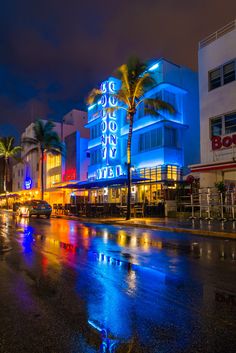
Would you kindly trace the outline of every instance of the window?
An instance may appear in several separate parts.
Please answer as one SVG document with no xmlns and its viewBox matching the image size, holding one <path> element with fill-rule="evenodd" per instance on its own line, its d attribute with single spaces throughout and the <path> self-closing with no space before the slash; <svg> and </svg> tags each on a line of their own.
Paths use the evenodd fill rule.
<svg viewBox="0 0 236 353">
<path fill-rule="evenodd" d="M 100 124 L 101 123 L 97 124 L 91 127 L 91 139 L 94 139 L 100 136 L 101 134 L 101 129 Z"/>
<path fill-rule="evenodd" d="M 177 130 L 175 128 L 169 127 L 165 127 L 165 146 L 172 147 L 177 147 Z"/>
<path fill-rule="evenodd" d="M 209 90 L 212 90 L 221 86 L 221 68 L 218 68 L 214 70 L 210 72 L 209 73 Z"/>
<path fill-rule="evenodd" d="M 55 174 L 57 175 L 48 176 L 47 179 L 47 188 L 53 187 L 54 185 L 55 184 L 60 182 L 61 180 L 61 175 L 59 174 Z"/>
<path fill-rule="evenodd" d="M 211 133 L 211 137 L 215 136 L 219 136 L 222 135 L 222 117 L 217 118 L 211 119 L 210 124 Z"/>
<path fill-rule="evenodd" d="M 177 166 L 173 166 L 169 165 L 167 167 L 167 179 L 177 180 Z"/>
<path fill-rule="evenodd" d="M 210 119 L 210 138 L 214 136 L 219 136 L 231 134 L 236 133 L 236 111 L 234 112 L 225 114 L 225 115 L 218 117 Z"/>
<path fill-rule="evenodd" d="M 166 90 L 164 90 L 163 94 L 164 92 L 164 95 L 163 100 L 167 103 L 168 103 L 174 107 L 176 106 L 176 95 L 172 92 L 170 92 Z"/>
<path fill-rule="evenodd" d="M 159 128 L 155 129 L 139 135 L 139 150 L 140 152 L 152 149 L 156 147 L 160 147 L 162 144 L 162 128 Z"/>
<path fill-rule="evenodd" d="M 235 80 L 235 63 L 233 60 L 232 62 L 228 63 L 223 66 L 223 80 L 224 84 L 226 84 Z"/>
<path fill-rule="evenodd" d="M 90 157 L 91 165 L 93 165 L 97 164 L 101 162 L 101 150 L 99 149 L 95 150 L 94 150 L 90 152 Z"/>
<path fill-rule="evenodd" d="M 58 155 L 47 154 L 47 170 L 49 170 L 53 168 L 61 166 L 61 155 L 58 154 Z"/>
<path fill-rule="evenodd" d="M 230 82 L 235 81 L 236 77 L 235 71 L 236 65 L 236 61 L 235 59 L 230 62 L 226 63 L 220 67 L 216 68 L 208 73 L 209 77 L 209 91 L 217 88 Z"/>
<path fill-rule="evenodd" d="M 236 132 L 236 112 L 233 112 L 235 113 L 225 115 L 225 134 L 229 134 L 234 133 Z"/>
<path fill-rule="evenodd" d="M 149 181 L 160 181 L 162 178 L 162 167 L 160 166 L 155 166 L 157 167 L 149 168 L 142 168 L 138 170 L 139 173 L 141 177 L 146 178 L 151 180 Z"/>
</svg>

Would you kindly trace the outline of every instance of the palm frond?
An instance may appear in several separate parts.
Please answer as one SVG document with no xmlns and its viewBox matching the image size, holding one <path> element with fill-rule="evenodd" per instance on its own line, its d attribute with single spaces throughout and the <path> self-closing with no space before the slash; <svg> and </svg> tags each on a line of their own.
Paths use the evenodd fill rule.
<svg viewBox="0 0 236 353">
<path fill-rule="evenodd" d="M 35 138 L 36 139 L 39 141 L 42 141 L 43 140 L 44 132 L 44 123 L 41 119 L 37 119 L 39 120 L 36 120 L 33 127 Z"/>
<path fill-rule="evenodd" d="M 60 143 L 58 144 L 55 143 L 47 146 L 45 146 L 45 148 L 46 152 L 50 153 L 54 155 L 60 155 L 65 156 L 65 148 L 64 144 Z"/>
<path fill-rule="evenodd" d="M 114 96 L 117 98 L 118 102 L 122 102 L 123 103 L 127 106 L 129 107 L 130 105 L 130 100 L 131 102 L 128 92 L 121 88 Z"/>
<path fill-rule="evenodd" d="M 14 156 L 18 154 L 22 151 L 22 147 L 20 146 L 15 146 L 15 148 L 14 146 L 10 152 L 10 156 L 14 157 Z"/>
<path fill-rule="evenodd" d="M 127 65 L 123 64 L 117 69 L 114 75 L 115 76 L 120 80 L 122 85 L 120 89 L 120 91 L 122 91 L 126 92 L 126 96 L 130 96 L 131 91 L 130 86 L 128 71 L 128 69 Z"/>
<path fill-rule="evenodd" d="M 10 136 L 11 137 L 4 137 L 0 138 L 0 157 L 4 157 L 6 159 L 13 158 L 15 159 L 17 155 L 22 149 L 22 147 L 20 146 L 14 146 L 14 138 Z"/>
<path fill-rule="evenodd" d="M 51 121 L 47 121 L 44 126 L 44 133 L 47 132 L 48 133 L 52 131 L 53 131 L 53 130 L 55 126 L 55 124 Z"/>
<path fill-rule="evenodd" d="M 160 116 L 160 113 L 158 111 L 151 108 L 145 107 L 144 110 L 144 115 L 150 115 L 156 117 Z"/>
<path fill-rule="evenodd" d="M 142 76 L 145 71 L 147 71 L 147 65 L 141 61 L 140 60 L 138 57 L 134 56 L 133 56 L 129 58 L 127 64 L 128 77 L 129 81 L 131 84 L 135 82 Z"/>
<path fill-rule="evenodd" d="M 154 86 L 155 82 L 153 78 L 148 74 L 150 73 L 144 73 L 136 82 L 134 87 L 134 91 L 132 99 L 133 104 L 136 102 L 134 101 L 139 101 L 144 95 L 147 90 Z"/>
<path fill-rule="evenodd" d="M 89 105 L 97 103 L 100 98 L 101 98 L 103 94 L 101 90 L 96 88 L 94 88 L 89 94 L 87 98 L 87 104 Z"/>
<path fill-rule="evenodd" d="M 153 98 L 148 98 L 144 100 L 145 107 L 149 109 L 152 109 L 156 111 L 165 110 L 169 112 L 167 113 L 173 114 L 177 113 L 176 112 L 175 108 L 170 104 L 162 100 Z"/>
</svg>

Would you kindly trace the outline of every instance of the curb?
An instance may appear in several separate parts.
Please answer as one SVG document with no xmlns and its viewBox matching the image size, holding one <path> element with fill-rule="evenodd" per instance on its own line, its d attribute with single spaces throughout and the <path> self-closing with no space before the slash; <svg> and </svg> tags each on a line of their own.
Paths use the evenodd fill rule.
<svg viewBox="0 0 236 353">
<path fill-rule="evenodd" d="M 84 223 L 93 223 L 113 225 L 117 225 L 121 226 L 130 227 L 144 228 L 156 230 L 167 231 L 179 233 L 186 233 L 195 235 L 200 236 L 209 237 L 226 238 L 234 240 L 236 240 L 236 233 L 215 231 L 211 231 L 200 229 L 193 229 L 178 227 L 165 226 L 161 226 L 153 224 L 136 223 L 132 221 L 130 222 L 125 220 L 117 221 L 96 219 L 92 219 L 86 218 L 87 219 L 77 217 L 75 216 L 60 216 L 56 215 L 55 217 L 53 214 L 52 218 L 54 218 L 72 220 L 80 221 Z"/>
<path fill-rule="evenodd" d="M 128 227 L 133 227 L 150 229 L 157 230 L 173 232 L 180 233 L 186 233 L 195 235 L 200 236 L 216 238 L 220 238 L 227 239 L 236 240 L 236 231 L 234 232 L 212 231 L 200 229 L 194 229 L 179 227 L 175 227 L 158 225 L 154 224 L 136 223 L 134 221 L 118 220 L 112 220 L 114 221 L 108 219 L 104 220 L 95 218 L 83 218 L 75 216 L 53 215 L 51 215 L 51 218 L 58 219 L 62 219 L 78 221 L 85 223 L 94 223 L 101 224 L 116 225 Z M 9 210 L 3 210 L 9 212 L 14 213 L 14 212 Z"/>
</svg>

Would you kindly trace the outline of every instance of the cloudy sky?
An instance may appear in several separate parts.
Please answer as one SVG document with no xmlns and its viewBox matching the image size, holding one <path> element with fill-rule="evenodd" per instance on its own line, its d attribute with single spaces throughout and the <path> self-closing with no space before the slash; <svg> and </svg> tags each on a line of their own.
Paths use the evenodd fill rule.
<svg viewBox="0 0 236 353">
<path fill-rule="evenodd" d="M 175 62 L 197 70 L 197 51 L 198 41 L 236 18 L 236 0 L 91 0 L 2 0 L 0 15 L 0 135 L 11 133 L 17 134 L 23 130 L 27 124 L 39 117 L 60 120 L 62 116 L 72 108 L 85 108 L 85 98 L 88 92 L 131 55 L 136 55 L 144 60 L 152 58 L 164 57 Z"/>
</svg>

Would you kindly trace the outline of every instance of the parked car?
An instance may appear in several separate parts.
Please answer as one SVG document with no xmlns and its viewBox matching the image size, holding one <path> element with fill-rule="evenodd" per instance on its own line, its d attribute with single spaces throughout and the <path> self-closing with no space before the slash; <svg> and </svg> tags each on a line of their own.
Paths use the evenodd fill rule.
<svg viewBox="0 0 236 353">
<path fill-rule="evenodd" d="M 17 214 L 21 217 L 23 216 L 26 217 L 30 217 L 33 215 L 37 216 L 38 217 L 44 215 L 42 216 L 46 216 L 46 218 L 50 218 L 50 217 L 52 210 L 51 206 L 45 201 L 39 200 L 30 200 L 32 201 L 27 201 L 21 204 L 17 210 Z"/>
</svg>

